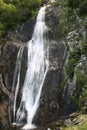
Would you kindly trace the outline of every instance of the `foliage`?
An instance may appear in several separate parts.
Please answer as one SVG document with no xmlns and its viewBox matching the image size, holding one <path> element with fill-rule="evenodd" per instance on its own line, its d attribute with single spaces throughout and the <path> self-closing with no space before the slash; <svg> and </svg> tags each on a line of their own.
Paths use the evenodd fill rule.
<svg viewBox="0 0 87 130">
<path fill-rule="evenodd" d="M 69 58 L 67 69 L 66 67 L 66 72 L 69 77 L 71 78 L 73 76 L 74 72 L 74 67 L 76 63 L 76 60 L 72 58 L 70 60 Z"/>
<path fill-rule="evenodd" d="M 3 24 L 1 22 L 0 24 L 0 38 L 2 38 L 3 37 L 5 33 L 5 29 Z"/>
<path fill-rule="evenodd" d="M 77 79 L 76 80 L 77 83 L 75 91 L 73 97 L 74 102 L 75 102 L 79 109 L 80 111 L 84 106 L 85 102 L 87 99 L 87 76 L 84 72 L 82 68 L 78 68 L 76 74 Z"/>
<path fill-rule="evenodd" d="M 87 77 L 85 75 L 83 70 L 79 69 L 78 68 L 76 75 L 77 73 L 77 81 L 81 86 L 82 87 L 85 85 Z"/>
<path fill-rule="evenodd" d="M 74 49 L 74 50 L 70 52 L 69 57 L 68 64 L 66 70 L 67 75 L 71 78 L 73 76 L 74 72 L 74 68 L 79 59 L 81 54 L 80 53 L 79 49 Z"/>
<path fill-rule="evenodd" d="M 67 1 L 63 2 L 61 1 L 60 3 L 56 2 L 55 6 L 57 6 L 59 4 L 61 8 L 60 19 L 60 28 L 62 36 L 67 36 L 65 35 L 69 32 L 68 23 L 68 12 Z"/>
<path fill-rule="evenodd" d="M 81 71 L 81 69 L 77 71 L 77 82 L 80 86 L 82 91 L 81 91 L 80 95 L 80 99 L 78 100 L 78 104 L 80 108 L 81 109 L 84 105 L 85 102 L 87 98 L 87 77 L 84 73 L 84 71 Z"/>
<path fill-rule="evenodd" d="M 87 76 L 86 77 L 87 72 L 86 72 L 83 67 L 81 70 L 81 68 L 76 71 L 78 72 L 74 72 L 76 69 L 76 64 L 77 66 L 79 62 L 83 62 L 82 63 L 84 62 L 79 60 L 81 60 L 81 55 L 84 54 L 87 58 L 87 39 L 83 39 L 83 37 L 80 37 L 80 30 L 82 26 L 86 29 L 85 30 L 87 29 L 87 17 L 86 19 L 87 11 L 87 0 L 82 0 L 84 1 L 78 0 L 68 0 L 64 1 L 64 0 L 63 1 L 55 3 L 54 6 L 61 6 L 61 12 L 63 13 L 60 13 L 60 23 L 62 36 L 67 36 L 68 32 L 75 30 L 79 34 L 76 36 L 71 37 L 70 41 L 73 40 L 72 44 L 73 43 L 74 44 L 73 46 L 73 50 L 69 52 L 68 62 L 66 68 L 66 72 L 68 76 L 68 78 L 73 78 L 74 73 L 76 73 L 77 81 L 76 85 L 76 89 L 74 93 L 73 98 L 76 103 L 79 107 L 80 108 L 82 108 L 84 103 L 87 99 L 87 80 L 86 82 Z M 78 43 L 76 44 L 74 43 L 73 42 L 76 41 Z M 68 39 L 67 42 L 69 43 Z M 82 44 L 80 43 L 83 42 Z M 83 23 L 82 21 L 83 19 Z"/>
<path fill-rule="evenodd" d="M 83 0 L 79 6 L 80 9 L 79 14 L 82 15 L 87 15 L 87 0 Z"/>
<path fill-rule="evenodd" d="M 72 30 L 73 26 L 71 29 L 72 22 L 71 24 L 72 21 L 74 26 L 75 25 L 79 23 L 79 20 L 77 23 L 76 18 L 77 15 L 76 14 L 76 11 L 78 15 L 83 17 L 85 15 L 86 17 L 87 13 L 87 0 L 82 0 L 84 1 L 78 0 L 65 0 L 67 1 L 62 1 L 56 2 L 55 1 L 54 6 L 60 6 L 62 11 L 61 10 L 60 20 L 61 34 L 64 36 L 66 36 L 68 32 Z"/>
<path fill-rule="evenodd" d="M 72 8 L 77 8 L 79 6 L 80 0 L 68 0 L 68 6 Z"/>
<path fill-rule="evenodd" d="M 70 52 L 69 60 L 70 58 L 74 58 L 77 62 L 78 61 L 81 55 L 81 53 L 79 49 L 74 49 L 74 50 Z"/>
<path fill-rule="evenodd" d="M 60 4 L 61 3 L 57 1 L 53 3 L 54 7 L 58 7 Z"/>
<path fill-rule="evenodd" d="M 78 11 L 79 15 L 87 15 L 87 0 L 82 0 L 84 1 L 78 0 L 68 0 L 68 7 L 72 8 L 73 9 L 79 8 L 79 13 Z"/>
<path fill-rule="evenodd" d="M 82 47 L 82 54 L 86 55 L 87 57 L 87 39 L 83 42 Z"/>
<path fill-rule="evenodd" d="M 64 130 L 86 130 L 87 128 L 87 115 L 85 114 L 80 114 L 74 117 L 70 117 L 66 119 L 70 121 L 71 122 L 67 122 L 67 127 L 63 118 L 63 122 L 61 119 L 61 122 L 59 121 L 53 124 L 51 128 L 53 130 L 59 130 L 57 129 Z M 78 123 L 74 125 L 74 122 L 76 122 Z M 80 123 L 80 121 L 81 121 L 81 122 Z M 57 125 L 58 124 L 60 125 Z"/>
<path fill-rule="evenodd" d="M 34 15 L 36 15 L 39 8 L 43 3 L 44 2 L 48 1 L 46 0 L 0 0 L 0 40 L 2 39 L 9 30 L 13 29 L 18 25 L 16 24 L 20 24 L 34 17 Z"/>
<path fill-rule="evenodd" d="M 63 127 L 62 130 L 86 130 L 87 128 L 87 115 L 80 115 L 76 118 L 74 119 L 78 121 L 77 122 L 80 120 L 82 120 L 82 122 L 75 125 L 72 124 L 71 126 Z"/>
<path fill-rule="evenodd" d="M 8 27 L 13 25 L 14 23 L 15 25 L 15 21 L 17 10 L 15 6 L 11 4 L 0 3 L 0 19 L 1 17 L 0 21 L 6 28 L 7 30 Z"/>
</svg>

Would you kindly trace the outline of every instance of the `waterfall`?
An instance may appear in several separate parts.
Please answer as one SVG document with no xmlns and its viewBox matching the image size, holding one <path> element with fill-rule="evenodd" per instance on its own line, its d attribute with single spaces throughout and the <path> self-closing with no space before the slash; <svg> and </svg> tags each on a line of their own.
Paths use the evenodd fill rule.
<svg viewBox="0 0 87 130">
<path fill-rule="evenodd" d="M 29 128 L 30 129 L 35 128 L 35 125 L 33 125 L 33 119 L 36 113 L 37 109 L 39 106 L 39 102 L 41 94 L 41 92 L 43 85 L 47 72 L 49 64 L 48 59 L 49 55 L 48 54 L 48 48 L 49 50 L 47 39 L 46 41 L 46 36 L 47 28 L 45 24 L 45 11 L 46 7 L 44 6 L 39 10 L 37 18 L 36 23 L 33 34 L 32 38 L 28 43 L 28 54 L 27 69 L 24 83 L 22 93 L 22 95 L 19 107 L 17 110 L 16 105 L 17 96 L 19 88 L 20 72 L 20 68 L 19 70 L 17 78 L 17 82 L 15 94 L 14 107 L 14 115 L 15 121 L 17 124 L 21 124 L 22 121 L 25 115 L 26 115 L 27 124 L 22 128 L 25 129 Z M 20 52 L 19 53 L 20 55 L 22 56 Z M 21 67 L 21 64 L 20 65 Z"/>
<path fill-rule="evenodd" d="M 15 116 L 16 112 L 15 114 L 16 110 L 16 104 L 18 92 L 19 89 L 20 77 L 21 63 L 22 56 L 24 47 L 20 47 L 20 48 L 18 52 L 17 57 L 16 65 L 14 73 L 14 79 L 13 77 L 14 81 L 13 79 L 12 92 L 14 91 L 14 88 L 15 90 L 15 95 L 14 104 L 13 109 L 14 107 L 13 114 L 13 120 L 15 123 L 15 118 L 16 114 Z M 15 85 L 16 87 L 16 89 L 14 87 Z"/>
</svg>

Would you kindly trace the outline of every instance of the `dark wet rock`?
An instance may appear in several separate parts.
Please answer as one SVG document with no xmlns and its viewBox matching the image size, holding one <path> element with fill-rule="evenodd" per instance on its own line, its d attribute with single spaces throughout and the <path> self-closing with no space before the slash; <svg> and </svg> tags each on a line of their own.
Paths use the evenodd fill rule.
<svg viewBox="0 0 87 130">
<path fill-rule="evenodd" d="M 8 109 L 9 109 L 8 106 L 8 100 L 7 102 L 8 97 L 5 97 L 7 96 L 3 94 L 2 96 L 1 94 L 3 93 L 0 93 L 0 126 L 0 130 L 9 130 L 9 122 Z"/>
<path fill-rule="evenodd" d="M 48 25 L 48 30 L 47 37 L 49 44 L 49 67 L 46 78 L 44 83 L 41 97 L 40 101 L 40 105 L 34 118 L 34 120 L 33 122 L 39 126 L 43 127 L 39 130 L 46 130 L 43 126 L 47 126 L 49 127 L 51 123 L 58 119 L 61 119 L 61 116 L 65 115 L 65 108 L 68 101 L 68 98 L 63 101 L 65 101 L 64 105 L 65 106 L 61 105 L 61 101 L 63 89 L 61 86 L 61 85 L 64 80 L 65 76 L 64 69 L 67 53 L 67 49 L 64 39 L 60 39 L 60 33 L 58 12 L 58 8 L 51 8 L 47 9 L 46 22 L 47 27 Z M 22 26 L 18 27 L 17 30 L 9 34 L 7 39 L 9 40 L 3 48 L 2 58 L 3 66 L 2 77 L 3 75 L 3 82 L 10 92 L 11 90 L 15 66 L 16 64 L 17 54 L 20 47 L 20 46 L 24 47 L 23 55 L 22 60 L 21 78 L 20 83 L 20 92 L 17 94 L 19 95 L 17 105 L 19 105 L 20 97 L 24 79 L 27 67 L 26 68 L 27 60 L 27 51 L 26 42 L 31 39 L 33 30 L 34 28 L 34 23 L 36 22 L 31 23 L 31 22 L 32 21 L 28 22 Z M 68 108 L 67 111 L 69 111 L 70 107 L 66 107 Z M 69 106 L 72 104 L 70 103 L 67 105 Z M 7 118 L 5 119 L 9 122 Z M 17 41 L 15 44 L 14 41 Z M 64 96 L 64 97 L 66 98 L 65 94 Z M 9 106 L 8 102 L 7 100 L 7 103 Z M 68 89 L 67 92 L 69 92 Z M 10 129 L 11 128 L 7 129 L 10 130 Z M 2 121 L 2 116 L 1 119 Z"/>
<path fill-rule="evenodd" d="M 49 56 L 50 62 L 49 69 L 45 80 L 42 92 L 42 94 L 40 102 L 40 106 L 37 112 L 38 113 L 37 115 L 36 122 L 39 126 L 39 124 L 43 126 L 43 125 L 53 122 L 58 114 L 60 113 L 60 108 L 59 104 L 61 88 L 61 82 L 62 82 L 64 77 L 63 76 L 63 67 L 66 54 L 65 52 L 67 52 L 64 44 L 61 42 L 54 45 L 54 41 L 53 44 L 53 46 L 52 43 L 50 43 L 52 46 L 50 46 L 50 52 L 49 54 L 50 58 Z M 58 51 L 59 49 L 60 51 Z M 61 51 L 61 55 L 60 54 Z"/>
<path fill-rule="evenodd" d="M 49 7 L 48 9 L 47 7 L 46 16 L 46 23 L 48 27 L 48 35 L 49 39 L 54 40 L 52 39 L 56 40 L 59 39 L 60 33 L 59 19 L 59 15 L 58 14 L 59 8 L 57 7 L 53 8 L 55 7 Z"/>
<path fill-rule="evenodd" d="M 7 86 L 8 90 L 11 90 L 11 88 L 13 80 L 14 70 L 16 62 L 18 49 L 17 46 L 14 45 L 10 43 L 11 44 L 7 43 L 9 44 L 5 44 L 5 46 L 3 48 L 3 53 L 1 59 L 2 57 L 3 68 L 2 75 L 4 84 Z"/>
<path fill-rule="evenodd" d="M 65 115 L 76 111 L 77 107 L 75 104 L 73 99 L 74 89 L 75 85 L 74 87 L 73 80 L 72 82 L 68 81 L 67 81 L 62 92 L 61 96 L 60 107 L 62 111 L 63 114 Z"/>
<path fill-rule="evenodd" d="M 37 20 L 33 19 L 29 21 L 24 24 L 17 27 L 16 30 L 12 31 L 14 32 L 9 32 L 8 37 L 7 35 L 7 40 L 10 41 L 15 41 L 19 42 L 19 41 L 23 43 L 23 42 L 27 42 L 32 38 L 32 34 L 34 29 L 35 21 Z"/>
</svg>

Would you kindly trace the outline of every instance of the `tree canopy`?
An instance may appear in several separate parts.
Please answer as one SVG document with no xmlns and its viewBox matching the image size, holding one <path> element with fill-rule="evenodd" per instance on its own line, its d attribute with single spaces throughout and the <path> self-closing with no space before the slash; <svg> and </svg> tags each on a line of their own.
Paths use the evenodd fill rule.
<svg viewBox="0 0 87 130">
<path fill-rule="evenodd" d="M 36 15 L 39 8 L 43 3 L 44 2 L 48 1 L 46 0 L 0 0 L 0 41 L 4 38 L 5 34 L 9 31 L 8 30 L 13 29 L 18 25 L 16 24 L 20 24 L 32 18 Z"/>
</svg>

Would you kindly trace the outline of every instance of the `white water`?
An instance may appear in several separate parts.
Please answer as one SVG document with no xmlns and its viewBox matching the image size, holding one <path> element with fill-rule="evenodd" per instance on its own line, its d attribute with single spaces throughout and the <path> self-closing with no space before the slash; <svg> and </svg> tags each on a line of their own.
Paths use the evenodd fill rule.
<svg viewBox="0 0 87 130">
<path fill-rule="evenodd" d="M 22 128 L 25 129 L 31 129 L 36 127 L 36 126 L 32 124 L 33 119 L 36 113 L 37 109 L 39 105 L 39 101 L 41 93 L 41 92 L 46 75 L 48 68 L 49 63 L 48 62 L 48 47 L 45 35 L 47 30 L 45 23 L 45 8 L 47 7 L 42 7 L 39 12 L 38 14 L 36 23 L 34 31 L 32 38 L 28 43 L 28 56 L 27 69 L 24 83 L 23 88 L 22 96 L 20 105 L 16 113 L 16 104 L 17 96 L 19 88 L 20 74 L 20 68 L 19 71 L 17 79 L 17 82 L 15 94 L 14 109 L 14 118 L 16 118 L 16 122 L 17 124 L 21 124 L 22 121 L 25 115 L 25 109 L 26 111 L 27 124 Z M 15 116 L 16 114 L 16 117 Z"/>
<path fill-rule="evenodd" d="M 19 89 L 20 77 L 21 63 L 21 62 L 23 51 L 23 49 L 25 48 L 21 47 L 18 52 L 17 56 L 16 67 L 14 73 L 15 71 L 14 76 L 13 80 L 14 78 L 12 88 L 12 93 L 14 90 L 14 86 L 16 86 L 15 95 L 14 104 L 13 109 L 14 107 L 13 112 L 13 122 L 15 122 L 15 118 L 16 114 L 15 116 L 16 112 L 15 114 L 16 110 L 16 104 L 18 92 Z M 17 82 L 17 83 L 16 84 L 16 82 Z"/>
</svg>

